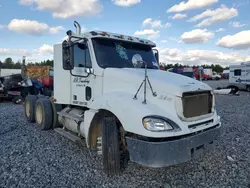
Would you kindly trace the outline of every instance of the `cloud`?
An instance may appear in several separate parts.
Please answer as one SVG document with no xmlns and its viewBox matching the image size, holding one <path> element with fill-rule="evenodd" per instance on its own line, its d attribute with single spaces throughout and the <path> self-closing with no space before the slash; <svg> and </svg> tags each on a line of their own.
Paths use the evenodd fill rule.
<svg viewBox="0 0 250 188">
<path fill-rule="evenodd" d="M 240 24 L 240 22 L 231 22 L 228 24 L 235 28 L 238 28 L 246 26 L 246 24 Z"/>
<path fill-rule="evenodd" d="M 59 18 L 64 19 L 79 16 L 93 16 L 99 14 L 103 9 L 102 5 L 100 4 L 98 0 L 19 0 L 20 4 L 28 6 L 35 5 L 37 10 L 45 10 L 51 12 L 53 17 L 55 18 Z"/>
<path fill-rule="evenodd" d="M 143 21 L 142 26 L 144 27 L 151 26 L 149 27 L 156 28 L 167 28 L 172 26 L 171 23 L 162 24 L 161 20 L 154 20 L 151 18 L 147 18 Z"/>
<path fill-rule="evenodd" d="M 129 7 L 137 4 L 141 2 L 141 0 L 112 0 L 112 2 L 116 5 L 124 7 Z"/>
<path fill-rule="evenodd" d="M 30 5 L 36 0 L 19 0 L 19 3 L 23 5 Z"/>
<path fill-rule="evenodd" d="M 233 49 L 239 50 L 243 49 L 247 49 L 250 48 L 250 30 L 244 30 L 246 31 L 242 31 L 234 35 L 228 35 L 223 37 L 217 41 L 216 45 L 220 46 L 221 47 Z"/>
<path fill-rule="evenodd" d="M 31 54 L 26 50 L 24 49 L 14 49 L 4 48 L 0 48 L 0 55 L 17 55 L 24 56 L 22 55 L 26 56 Z"/>
<path fill-rule="evenodd" d="M 215 31 L 216 32 L 222 32 L 226 30 L 224 28 L 220 28 Z"/>
<path fill-rule="evenodd" d="M 196 29 L 194 30 L 193 30 L 189 32 L 184 32 L 181 37 L 181 40 L 185 43 L 203 43 L 207 41 L 214 36 L 214 33 L 207 30 L 208 29 L 199 30 L 201 29 Z"/>
<path fill-rule="evenodd" d="M 224 66 L 227 65 L 234 63 L 238 63 L 243 62 L 250 61 L 250 56 L 245 56 L 238 53 L 224 53 L 216 51 L 202 50 L 196 49 L 184 51 L 174 48 L 167 48 L 163 49 L 158 49 L 160 54 L 160 61 L 166 63 L 179 63 L 191 65 L 206 64 L 220 64 Z"/>
<path fill-rule="evenodd" d="M 49 32 L 52 34 L 56 34 L 59 33 L 59 32 L 64 30 L 64 27 L 60 26 L 55 26 L 57 27 L 53 27 L 49 28 Z"/>
<path fill-rule="evenodd" d="M 168 41 L 166 40 L 162 40 L 159 42 L 164 43 L 168 43 Z"/>
<path fill-rule="evenodd" d="M 64 28 L 62 26 L 50 27 L 46 24 L 44 23 L 39 23 L 38 21 L 32 20 L 26 20 L 22 19 L 22 20 L 17 19 L 13 19 L 8 25 L 7 28 L 12 31 L 14 31 L 18 33 L 23 33 L 33 35 L 40 35 L 49 33 L 50 34 L 56 34 L 62 30 L 64 30 Z"/>
<path fill-rule="evenodd" d="M 231 19 L 232 18 L 238 16 L 238 10 L 234 8 L 229 8 L 224 5 L 221 5 L 220 7 L 214 10 L 211 10 L 209 9 L 200 14 L 195 16 L 188 20 L 190 21 L 187 22 L 194 22 L 203 19 L 201 22 L 196 25 L 196 27 L 206 27 L 217 23 L 220 22 Z"/>
<path fill-rule="evenodd" d="M 168 9 L 167 12 L 180 12 L 190 10 L 202 8 L 210 6 L 213 4 L 217 3 L 220 0 L 188 0 L 187 2 L 183 1 L 178 4 L 175 5 Z"/>
<path fill-rule="evenodd" d="M 149 40 L 154 39 L 155 39 L 159 37 L 160 35 L 160 31 L 156 31 L 152 29 L 146 29 L 142 31 L 137 31 L 133 34 L 136 35 L 141 35 L 139 36 L 143 35 L 148 36 L 148 39 L 151 39 Z"/>
<path fill-rule="evenodd" d="M 25 49 L 14 49 L 4 48 L 0 48 L 0 55 L 10 55 L 25 56 L 31 58 L 32 54 L 40 55 L 44 55 L 48 56 L 49 55 L 53 55 L 53 46 L 47 45 L 48 44 L 44 44 L 39 48 L 32 51 L 32 52 Z"/>
<path fill-rule="evenodd" d="M 178 43 L 182 43 L 182 40 L 180 39 L 178 39 L 174 37 L 169 37 L 169 40 L 174 41 Z"/>
<path fill-rule="evenodd" d="M 33 51 L 35 54 L 40 55 L 53 55 L 53 46 L 47 45 L 48 44 L 43 44 L 41 47 Z"/>
<path fill-rule="evenodd" d="M 2 29 L 6 28 L 6 26 L 0 24 L 0 29 Z"/>
<path fill-rule="evenodd" d="M 180 14 L 178 13 L 173 16 L 170 16 L 170 18 L 174 20 L 175 19 L 182 19 L 187 17 L 187 15 L 185 14 Z"/>
<path fill-rule="evenodd" d="M 27 63 L 30 62 L 35 62 L 40 61 L 35 58 L 31 56 L 26 56 L 26 58 L 25 59 Z"/>
</svg>

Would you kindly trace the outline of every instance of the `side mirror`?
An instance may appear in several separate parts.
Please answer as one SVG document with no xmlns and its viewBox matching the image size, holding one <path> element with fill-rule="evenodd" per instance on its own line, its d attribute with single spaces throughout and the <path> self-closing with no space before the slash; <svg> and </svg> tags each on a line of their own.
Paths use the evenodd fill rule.
<svg viewBox="0 0 250 188">
<path fill-rule="evenodd" d="M 62 48 L 63 64 L 63 69 L 66 70 L 72 70 L 74 67 L 74 45 L 71 41 L 67 42 L 66 39 L 62 44 Z"/>
<path fill-rule="evenodd" d="M 159 53 L 157 49 L 153 49 L 153 50 L 155 54 L 154 54 L 157 61 L 158 65 L 160 65 L 159 58 Z"/>
</svg>

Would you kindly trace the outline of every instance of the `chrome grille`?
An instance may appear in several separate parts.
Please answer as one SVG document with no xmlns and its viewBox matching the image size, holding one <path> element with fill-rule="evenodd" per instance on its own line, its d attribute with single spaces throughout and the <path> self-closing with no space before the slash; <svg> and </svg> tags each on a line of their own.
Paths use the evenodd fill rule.
<svg viewBox="0 0 250 188">
<path fill-rule="evenodd" d="M 209 91 L 205 91 L 199 92 L 195 91 L 197 92 L 189 92 L 183 93 L 182 101 L 183 109 L 183 114 L 185 118 L 190 118 L 207 114 L 211 113 L 212 111 L 213 98 L 210 92 Z"/>
</svg>

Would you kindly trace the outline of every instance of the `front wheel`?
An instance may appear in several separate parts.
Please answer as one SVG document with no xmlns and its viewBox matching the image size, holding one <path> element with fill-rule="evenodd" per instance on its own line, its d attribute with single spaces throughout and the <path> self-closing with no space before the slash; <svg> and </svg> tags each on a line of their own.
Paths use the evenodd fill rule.
<svg viewBox="0 0 250 188">
<path fill-rule="evenodd" d="M 102 127 L 102 152 L 104 172 L 109 175 L 113 175 L 118 173 L 121 171 L 121 167 L 120 160 L 121 162 L 120 149 L 120 136 L 118 127 L 116 123 L 116 118 L 112 116 L 110 117 L 104 117 Z"/>
</svg>

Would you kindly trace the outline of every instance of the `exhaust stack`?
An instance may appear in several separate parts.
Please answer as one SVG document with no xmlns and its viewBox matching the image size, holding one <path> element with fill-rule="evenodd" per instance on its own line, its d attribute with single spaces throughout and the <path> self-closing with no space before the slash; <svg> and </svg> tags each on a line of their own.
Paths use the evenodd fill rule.
<svg viewBox="0 0 250 188">
<path fill-rule="evenodd" d="M 80 24 L 76 21 L 74 21 L 74 25 L 76 28 L 76 32 L 79 36 L 81 33 L 81 28 Z"/>
</svg>

